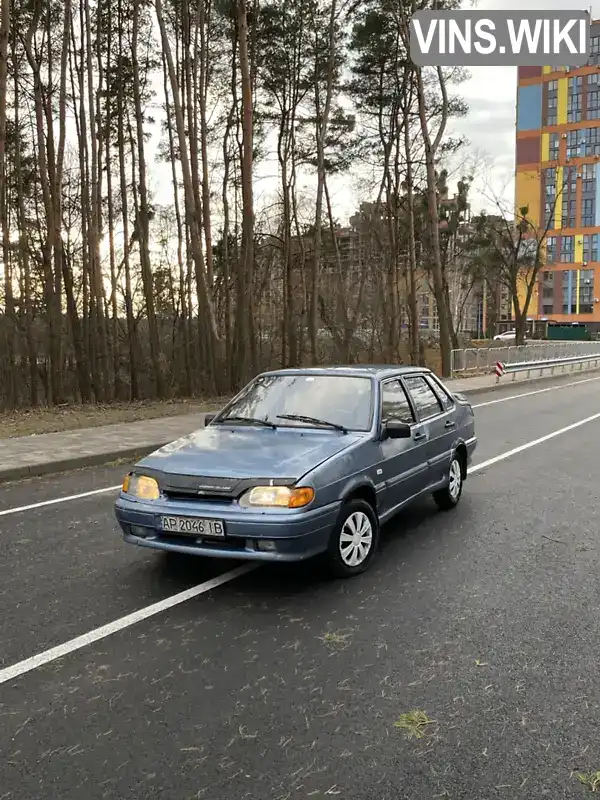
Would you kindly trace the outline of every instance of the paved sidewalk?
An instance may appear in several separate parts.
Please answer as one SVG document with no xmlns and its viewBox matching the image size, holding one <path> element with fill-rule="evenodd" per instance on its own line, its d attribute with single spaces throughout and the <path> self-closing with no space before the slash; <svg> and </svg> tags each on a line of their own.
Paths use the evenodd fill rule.
<svg viewBox="0 0 600 800">
<path fill-rule="evenodd" d="M 0 483 L 91 466 L 97 466 L 121 459 L 135 460 L 176 439 L 203 427 L 205 413 L 190 414 L 56 433 L 37 435 L 0 440 Z M 491 392 L 518 384 L 532 384 L 544 382 L 548 379 L 536 377 L 529 379 L 520 376 L 514 381 L 508 375 L 497 383 L 495 375 L 485 375 L 471 378 L 449 380 L 445 382 L 453 391 L 469 394 Z M 565 380 L 576 376 L 565 375 Z"/>
<path fill-rule="evenodd" d="M 204 413 L 190 414 L 89 428 L 73 431 L 53 433 L 0 440 L 0 483 L 12 480 L 110 463 L 119 459 L 140 457 L 176 439 L 202 427 L 204 423 Z"/>
</svg>

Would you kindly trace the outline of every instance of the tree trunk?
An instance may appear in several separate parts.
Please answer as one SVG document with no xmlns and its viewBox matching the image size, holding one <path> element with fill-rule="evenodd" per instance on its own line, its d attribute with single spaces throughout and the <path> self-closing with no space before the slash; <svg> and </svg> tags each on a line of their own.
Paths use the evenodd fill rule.
<svg viewBox="0 0 600 800">
<path fill-rule="evenodd" d="M 10 23 L 10 0 L 1 0 L 0 11 L 0 219 L 2 250 L 2 259 L 4 266 L 5 321 L 4 327 L 6 367 L 7 373 L 6 378 L 8 391 L 6 397 L 8 406 L 12 408 L 18 404 L 14 346 L 16 324 L 12 288 L 12 272 L 10 252 L 9 214 L 7 201 L 8 191 L 6 177 L 6 121 L 8 66 L 8 46 Z"/>
<path fill-rule="evenodd" d="M 36 129 L 36 151 L 45 215 L 46 230 L 42 247 L 42 260 L 44 272 L 44 290 L 48 320 L 49 338 L 50 371 L 47 384 L 47 399 L 50 404 L 60 404 L 63 398 L 62 381 L 63 373 L 61 340 L 62 330 L 62 316 L 59 295 L 56 290 L 61 278 L 53 272 L 56 245 L 54 220 L 55 216 L 53 182 L 50 178 L 50 172 L 54 170 L 54 164 L 50 165 L 47 153 L 54 153 L 54 135 L 52 125 L 45 131 L 44 118 L 48 118 L 49 107 L 45 107 L 45 91 L 41 78 L 41 66 L 34 51 L 33 42 L 42 13 L 42 3 L 38 0 L 35 5 L 32 18 L 23 43 L 29 65 L 32 71 Z"/>
<path fill-rule="evenodd" d="M 144 140 L 144 119 L 141 100 L 141 87 L 138 55 L 140 0 L 134 0 L 132 46 L 133 89 L 135 115 L 139 189 L 139 213 L 136 221 L 139 240 L 141 271 L 146 307 L 150 349 L 156 396 L 161 399 L 166 395 L 161 360 L 160 341 L 155 308 L 153 279 L 149 248 L 149 214 L 147 180 Z"/>
<path fill-rule="evenodd" d="M 132 285 L 130 255 L 129 207 L 125 149 L 125 137 L 124 133 L 126 116 L 124 91 L 125 87 L 121 82 L 117 102 L 117 128 L 121 207 L 123 231 L 123 261 L 125 273 L 125 307 L 126 311 L 130 382 L 130 400 L 136 400 L 140 398 L 138 345 L 136 324 L 133 309 Z M 123 49 L 124 23 L 121 2 L 119 2 L 118 13 L 119 45 L 119 62 L 123 57 Z"/>
<path fill-rule="evenodd" d="M 187 300 L 186 281 L 184 255 L 184 233 L 181 215 L 176 159 L 171 157 L 171 172 L 173 188 L 173 197 L 178 240 L 177 245 L 177 252 L 180 300 L 181 304 L 181 323 L 180 327 L 183 338 L 185 373 L 184 391 L 189 397 L 193 392 L 194 381 L 192 371 L 190 346 L 191 340 L 191 332 L 188 327 L 190 319 L 190 311 Z M 170 154 L 175 154 L 175 143 L 171 111 L 171 105 L 168 92 L 168 71 L 166 61 L 163 53 L 163 84 L 165 96 L 166 112 L 166 121 L 169 143 L 169 150 Z"/>
<path fill-rule="evenodd" d="M 411 360 L 413 365 L 418 365 L 420 361 L 420 330 L 418 310 L 417 285 L 417 264 L 415 230 L 414 195 L 414 186 L 410 123 L 409 114 L 411 103 L 409 100 L 405 110 L 404 133 L 404 146 L 406 162 L 406 174 L 405 178 L 406 192 L 408 241 L 408 276 L 409 328 Z"/>
<path fill-rule="evenodd" d="M 239 365 L 239 380 L 244 383 L 249 380 L 256 368 L 255 343 L 253 332 L 254 305 L 253 300 L 254 240 L 254 206 L 252 181 L 253 167 L 253 103 L 252 80 L 248 44 L 248 17 L 246 0 L 237 0 L 237 26 L 242 93 L 242 115 L 243 151 L 241 163 L 243 212 L 242 219 L 242 249 L 241 256 L 243 297 L 240 298 L 242 311 L 239 315 L 245 337 Z"/>
<path fill-rule="evenodd" d="M 13 45 L 13 64 L 15 115 L 15 172 L 17 184 L 17 224 L 19 232 L 19 247 L 20 261 L 23 272 L 23 288 L 26 338 L 29 373 L 29 398 L 31 406 L 36 407 L 39 401 L 38 384 L 37 355 L 33 331 L 33 319 L 31 273 L 30 257 L 28 240 L 27 221 L 21 152 L 20 95 L 18 73 L 18 51 Z"/>
<path fill-rule="evenodd" d="M 202 251 L 201 235 L 198 221 L 200 217 L 194 192 L 184 117 L 178 80 L 163 13 L 162 0 L 155 0 L 157 18 L 159 25 L 163 50 L 167 64 L 171 87 L 180 155 L 185 198 L 186 218 L 189 230 L 191 251 L 197 279 L 199 285 L 200 301 L 204 303 L 206 314 L 206 323 L 211 351 L 215 358 L 215 363 L 209 365 L 208 379 L 209 389 L 217 386 L 217 378 L 215 365 L 218 361 L 217 356 L 220 352 L 220 341 L 213 301 L 209 291 Z"/>
<path fill-rule="evenodd" d="M 422 71 L 420 67 L 415 67 L 417 86 L 417 95 L 422 136 L 424 145 L 427 186 L 428 220 L 432 250 L 432 272 L 435 298 L 438 310 L 442 372 L 443 377 L 449 377 L 451 373 L 451 361 L 452 337 L 450 311 L 444 289 L 439 232 L 439 219 L 435 162 L 436 150 L 446 124 L 447 109 L 443 115 L 435 142 L 432 142 L 428 127 L 428 112 L 422 76 Z"/>
<path fill-rule="evenodd" d="M 315 64 L 315 101 L 316 121 L 317 171 L 317 193 L 315 211 L 314 257 L 311 275 L 309 306 L 309 330 L 312 363 L 317 364 L 318 308 L 318 302 L 322 235 L 323 197 L 325 177 L 325 144 L 328 131 L 333 92 L 336 51 L 335 26 L 337 9 L 337 0 L 331 0 L 328 35 L 328 57 L 327 72 L 324 107 L 321 114 L 320 89 L 317 73 L 317 64 Z"/>
</svg>

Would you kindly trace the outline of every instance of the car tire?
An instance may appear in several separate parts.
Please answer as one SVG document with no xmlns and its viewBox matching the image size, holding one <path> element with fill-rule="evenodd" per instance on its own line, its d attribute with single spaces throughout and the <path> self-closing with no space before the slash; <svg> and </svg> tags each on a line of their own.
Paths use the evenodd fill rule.
<svg viewBox="0 0 600 800">
<path fill-rule="evenodd" d="M 378 548 L 379 540 L 379 523 L 377 515 L 373 507 L 366 500 L 355 498 L 344 503 L 333 531 L 330 537 L 326 558 L 329 570 L 335 577 L 346 578 L 362 573 L 369 567 Z M 369 546 L 365 553 L 365 545 Z"/>
<path fill-rule="evenodd" d="M 450 463 L 448 484 L 443 488 L 433 493 L 434 500 L 441 510 L 450 510 L 456 507 L 460 500 L 464 483 L 463 466 L 459 455 L 455 453 Z"/>
</svg>

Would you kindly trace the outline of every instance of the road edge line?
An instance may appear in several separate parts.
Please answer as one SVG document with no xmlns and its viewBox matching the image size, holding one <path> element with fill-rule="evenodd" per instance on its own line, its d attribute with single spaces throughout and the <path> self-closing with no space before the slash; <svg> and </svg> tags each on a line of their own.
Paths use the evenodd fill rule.
<svg viewBox="0 0 600 800">
<path fill-rule="evenodd" d="M 10 666 L 0 670 L 0 685 L 30 672 L 38 668 L 61 658 L 162 612 L 196 597 L 246 574 L 258 568 L 261 564 L 255 563 L 247 563 L 189 589 L 145 607 L 79 636 L 69 641 L 51 648 Z"/>
</svg>

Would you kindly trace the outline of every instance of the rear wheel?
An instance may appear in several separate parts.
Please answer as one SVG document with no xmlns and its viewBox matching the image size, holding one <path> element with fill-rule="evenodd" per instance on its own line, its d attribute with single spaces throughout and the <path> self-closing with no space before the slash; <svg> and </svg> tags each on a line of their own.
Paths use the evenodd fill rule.
<svg viewBox="0 0 600 800">
<path fill-rule="evenodd" d="M 459 455 L 455 453 L 450 464 L 448 484 L 444 488 L 433 493 L 434 500 L 440 509 L 445 510 L 452 510 L 458 503 L 462 494 L 464 480 L 462 463 Z"/>
<path fill-rule="evenodd" d="M 327 553 L 328 566 L 336 577 L 351 577 L 365 571 L 369 566 L 378 547 L 379 535 L 379 526 L 377 516 L 372 506 L 364 500 L 357 498 L 345 503 L 341 510 L 340 515 L 331 536 Z"/>
</svg>

